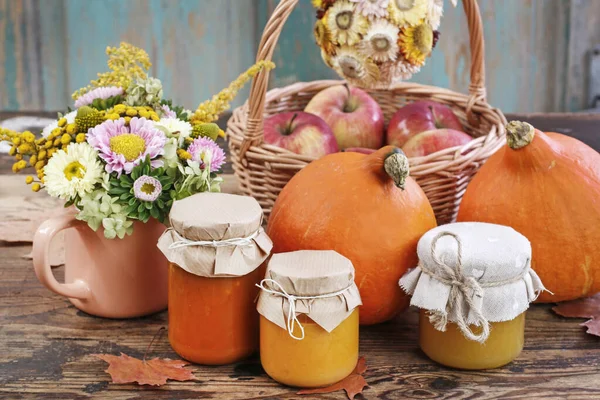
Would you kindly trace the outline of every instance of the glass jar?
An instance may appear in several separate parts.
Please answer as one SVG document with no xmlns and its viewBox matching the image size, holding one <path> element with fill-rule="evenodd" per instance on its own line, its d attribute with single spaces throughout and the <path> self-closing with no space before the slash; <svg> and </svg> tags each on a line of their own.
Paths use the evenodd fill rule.
<svg viewBox="0 0 600 400">
<path fill-rule="evenodd" d="M 271 241 L 261 227 L 263 212 L 254 198 L 217 193 L 202 193 L 174 202 L 170 214 L 171 226 L 159 240 L 158 246 L 169 260 L 169 340 L 173 349 L 183 358 L 196 364 L 217 365 L 232 363 L 247 357 L 258 350 L 259 318 L 255 305 L 259 289 L 257 285 L 264 276 L 265 268 L 262 264 L 268 256 L 272 246 Z"/>
<path fill-rule="evenodd" d="M 514 319 L 507 321 L 490 323 L 490 333 L 486 341 L 482 343 L 467 339 L 455 323 L 448 323 L 445 332 L 438 331 L 430 321 L 426 310 L 420 310 L 419 325 L 419 340 L 421 349 L 431 359 L 443 365 L 455 368 L 472 370 L 496 368 L 506 365 L 518 357 L 523 348 L 524 340 L 525 313 L 521 313 Z M 477 333 L 482 329 L 471 325 L 472 330 Z"/>
<path fill-rule="evenodd" d="M 416 268 L 407 272 L 400 280 L 400 286 L 411 296 L 411 304 L 420 308 L 419 324 L 420 334 L 420 345 L 424 353 L 434 361 L 450 367 L 470 370 L 495 368 L 505 365 L 513 360 L 521 353 L 524 343 L 525 312 L 531 303 L 545 288 L 537 275 L 531 268 L 531 245 L 525 237 L 509 227 L 484 223 L 454 223 L 434 228 L 420 239 L 417 248 L 419 263 Z"/>
<path fill-rule="evenodd" d="M 274 255 L 269 262 L 265 279 L 261 283 L 262 292 L 259 297 L 258 308 L 260 315 L 260 355 L 263 368 L 270 377 L 279 382 L 290 386 L 310 388 L 330 385 L 343 379 L 351 373 L 357 364 L 359 352 L 359 312 L 357 307 L 361 304 L 359 292 L 354 282 L 354 268 L 349 260 L 333 251 L 298 251 Z"/>
<path fill-rule="evenodd" d="M 261 362 L 264 370 L 271 378 L 286 385 L 304 388 L 326 386 L 342 380 L 352 372 L 358 362 L 359 339 L 358 308 L 353 313 L 332 331 L 328 332 L 305 315 L 300 315 L 298 319 L 304 328 L 304 339 L 299 341 L 291 337 L 288 332 L 270 321 L 263 316 L 260 317 L 260 348 Z M 296 326 L 293 332 L 296 336 L 300 335 L 300 329 Z"/>
<path fill-rule="evenodd" d="M 258 268 L 245 276 L 224 278 L 209 278 L 191 274 L 172 262 L 169 267 L 169 316 L 168 337 L 173 350 L 183 358 L 194 363 L 209 365 L 220 365 L 236 362 L 249 356 L 258 350 L 259 316 L 256 310 L 255 301 L 259 290 L 256 286 L 264 276 L 264 268 Z"/>
</svg>

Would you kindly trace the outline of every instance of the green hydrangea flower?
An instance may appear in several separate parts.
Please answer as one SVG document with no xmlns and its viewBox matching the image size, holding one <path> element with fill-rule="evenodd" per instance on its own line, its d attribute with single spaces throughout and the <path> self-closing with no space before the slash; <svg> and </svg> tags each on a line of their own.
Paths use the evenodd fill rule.
<svg viewBox="0 0 600 400">
<path fill-rule="evenodd" d="M 101 221 L 104 228 L 104 234 L 107 239 L 113 239 L 117 236 L 120 240 L 124 238 L 126 234 L 131 235 L 133 231 L 133 222 L 128 220 L 125 215 L 120 214 L 114 216 L 110 218 L 105 218 Z"/>
<path fill-rule="evenodd" d="M 127 95 L 125 103 L 130 106 L 150 106 L 156 109 L 156 108 L 160 107 L 160 103 L 163 95 L 162 82 L 158 79 L 149 77 L 142 79 L 137 79 L 131 83 L 126 92 Z"/>
</svg>

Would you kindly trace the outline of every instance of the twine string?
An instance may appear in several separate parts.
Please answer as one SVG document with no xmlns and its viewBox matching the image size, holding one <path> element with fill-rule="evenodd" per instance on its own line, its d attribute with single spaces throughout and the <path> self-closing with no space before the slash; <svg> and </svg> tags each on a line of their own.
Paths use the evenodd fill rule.
<svg viewBox="0 0 600 400">
<path fill-rule="evenodd" d="M 440 232 L 433 239 L 431 243 L 431 255 L 434 262 L 440 267 L 435 272 L 420 263 L 421 270 L 438 281 L 450 286 L 450 292 L 445 312 L 433 311 L 430 317 L 430 321 L 437 330 L 445 331 L 448 320 L 449 311 L 453 309 L 456 311 L 457 325 L 466 338 L 482 343 L 486 341 L 490 332 L 490 324 L 483 314 L 480 306 L 475 303 L 475 298 L 483 298 L 483 287 L 474 277 L 464 275 L 462 243 L 458 235 L 450 232 Z M 444 236 L 449 236 L 454 238 L 458 245 L 457 262 L 456 270 L 439 258 L 436 251 L 437 242 Z M 472 330 L 467 322 L 469 312 L 473 313 L 475 320 L 475 325 L 482 327 L 479 335 Z M 510 281 L 517 281 L 520 276 Z M 466 302 L 467 308 L 462 307 Z M 500 285 L 508 282 L 499 282 Z M 494 284 L 488 286 L 496 286 L 496 281 Z"/>
<path fill-rule="evenodd" d="M 220 247 L 237 246 L 244 247 L 253 244 L 253 240 L 263 232 L 263 228 L 260 228 L 250 235 L 246 237 L 225 239 L 221 240 L 192 241 L 178 234 L 172 227 L 168 229 L 173 233 L 177 240 L 176 240 L 169 245 L 170 250 L 191 246 Z"/>
<path fill-rule="evenodd" d="M 289 304 L 289 308 L 286 320 L 286 327 L 289 334 L 294 340 L 303 340 L 305 336 L 304 328 L 300 322 L 296 314 L 296 300 L 308 300 L 330 298 L 338 296 L 342 294 L 352 287 L 352 284 L 345 288 L 336 292 L 319 295 L 305 296 L 298 296 L 287 293 L 283 287 L 277 281 L 267 278 L 261 281 L 260 284 L 256 284 L 257 287 L 266 292 L 276 296 L 282 297 L 287 300 Z M 294 333 L 294 329 L 296 324 L 300 330 L 301 335 L 297 337 Z M 269 289 L 266 285 L 268 282 L 272 287 L 276 286 L 277 288 Z"/>
</svg>

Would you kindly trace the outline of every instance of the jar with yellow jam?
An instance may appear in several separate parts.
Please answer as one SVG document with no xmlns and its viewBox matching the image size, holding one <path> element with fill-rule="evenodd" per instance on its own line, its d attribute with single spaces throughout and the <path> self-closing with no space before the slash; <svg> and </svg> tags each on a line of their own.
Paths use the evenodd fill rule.
<svg viewBox="0 0 600 400">
<path fill-rule="evenodd" d="M 358 307 L 361 303 L 359 292 L 354 282 L 354 269 L 350 260 L 333 251 L 298 251 L 273 255 L 269 262 L 265 279 L 260 283 L 261 291 L 257 307 L 260 314 L 260 357 L 263 368 L 271 378 L 285 385 L 305 388 L 327 386 L 342 380 L 352 372 L 357 364 L 359 352 L 359 312 Z"/>
<path fill-rule="evenodd" d="M 169 340 L 172 347 L 182 358 L 197 364 L 218 365 L 233 363 L 249 356 L 258 350 L 259 340 L 259 318 L 255 303 L 259 290 L 256 286 L 264 276 L 265 270 L 263 263 L 270 253 L 272 243 L 262 228 L 262 210 L 254 198 L 218 193 L 202 193 L 174 202 L 170 214 L 171 226 L 159 240 L 158 246 L 169 260 Z"/>
<path fill-rule="evenodd" d="M 485 223 L 463 222 L 438 227 L 425 234 L 418 243 L 419 265 L 405 274 L 400 281 L 400 285 L 407 293 L 412 295 L 411 304 L 420 308 L 419 324 L 421 349 L 431 360 L 453 368 L 474 370 L 496 368 L 508 364 L 520 355 L 524 344 L 525 313 L 530 304 L 545 289 L 537 274 L 531 268 L 531 246 L 529 240 L 510 227 Z"/>
</svg>

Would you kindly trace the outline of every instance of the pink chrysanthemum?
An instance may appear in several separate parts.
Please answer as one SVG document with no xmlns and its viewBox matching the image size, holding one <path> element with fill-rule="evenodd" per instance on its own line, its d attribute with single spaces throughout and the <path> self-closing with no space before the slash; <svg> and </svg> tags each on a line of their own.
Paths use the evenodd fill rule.
<svg viewBox="0 0 600 400">
<path fill-rule="evenodd" d="M 190 145 L 187 150 L 192 157 L 192 160 L 205 165 L 209 162 L 210 164 L 210 171 L 218 171 L 225 162 L 225 153 L 214 141 L 207 137 L 201 137 L 195 139 Z"/>
<path fill-rule="evenodd" d="M 110 86 L 108 87 L 101 87 L 94 89 L 87 93 L 79 97 L 75 102 L 75 108 L 80 108 L 80 107 L 89 105 L 96 99 L 106 99 L 114 96 L 121 95 L 125 92 L 122 88 L 114 86 Z"/>
<path fill-rule="evenodd" d="M 177 116 L 175 112 L 171 110 L 169 106 L 165 104 L 161 106 L 162 112 L 163 112 L 162 117 L 165 118 L 177 118 Z"/>
<path fill-rule="evenodd" d="M 166 141 L 165 133 L 155 127 L 153 122 L 144 118 L 133 117 L 130 121 L 129 126 L 126 126 L 124 117 L 117 120 L 109 120 L 89 130 L 87 137 L 88 143 L 98 150 L 100 156 L 106 163 L 105 169 L 108 173 L 115 172 L 120 176 L 123 171 L 127 174 L 131 173 L 132 169 L 148 156 L 152 159 L 151 164 L 154 168 L 162 166 L 164 162 L 155 159 L 163 154 Z"/>
<path fill-rule="evenodd" d="M 162 185 L 159 180 L 153 177 L 145 175 L 141 175 L 134 183 L 133 186 L 134 192 L 134 196 L 138 199 L 143 201 L 152 202 L 156 201 L 162 192 Z"/>
</svg>

